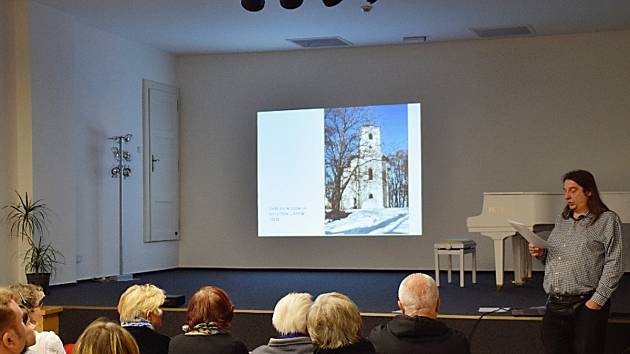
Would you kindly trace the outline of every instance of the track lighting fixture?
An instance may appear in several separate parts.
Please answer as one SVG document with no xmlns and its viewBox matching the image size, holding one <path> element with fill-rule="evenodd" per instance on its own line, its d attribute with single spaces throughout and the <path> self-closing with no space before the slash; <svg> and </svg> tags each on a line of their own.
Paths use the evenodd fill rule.
<svg viewBox="0 0 630 354">
<path fill-rule="evenodd" d="M 304 0 L 280 0 L 280 3 L 283 8 L 291 10 L 295 9 L 302 5 L 303 1 Z"/>
<path fill-rule="evenodd" d="M 241 0 L 241 4 L 243 8 L 247 10 L 252 12 L 256 12 L 262 10 L 265 4 L 265 0 Z"/>
<path fill-rule="evenodd" d="M 241 0 L 242 7 L 248 11 L 255 12 L 259 11 L 263 9 L 265 4 L 265 0 Z M 303 4 L 304 0 L 279 0 L 281 6 L 286 9 L 292 10 L 297 8 Z M 324 5 L 327 7 L 332 7 L 337 5 L 344 0 L 322 0 Z M 371 5 L 375 3 L 378 0 L 366 0 L 366 4 L 361 7 L 368 6 L 371 10 Z"/>
<path fill-rule="evenodd" d="M 332 7 L 337 5 L 343 0 L 323 0 L 324 5 L 327 7 Z"/>
</svg>

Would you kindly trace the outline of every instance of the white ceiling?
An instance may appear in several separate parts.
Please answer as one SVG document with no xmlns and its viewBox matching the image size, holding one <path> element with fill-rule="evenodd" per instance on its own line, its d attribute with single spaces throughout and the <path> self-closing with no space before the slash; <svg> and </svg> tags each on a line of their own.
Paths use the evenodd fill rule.
<svg viewBox="0 0 630 354">
<path fill-rule="evenodd" d="M 302 38 L 339 36 L 357 46 L 400 44 L 403 36 L 428 36 L 430 42 L 473 39 L 478 37 L 469 29 L 525 25 L 530 25 L 537 35 L 546 35 L 617 30 L 630 30 L 630 0 L 378 0 L 369 13 L 361 12 L 365 0 L 345 0 L 335 7 L 326 8 L 320 0 L 305 0 L 302 6 L 294 10 L 283 9 L 277 0 L 267 0 L 264 10 L 254 13 L 243 10 L 239 0 L 34 0 L 72 15 L 80 21 L 131 40 L 177 54 L 225 53 L 300 49 L 297 45 L 286 40 L 290 38 Z"/>
</svg>

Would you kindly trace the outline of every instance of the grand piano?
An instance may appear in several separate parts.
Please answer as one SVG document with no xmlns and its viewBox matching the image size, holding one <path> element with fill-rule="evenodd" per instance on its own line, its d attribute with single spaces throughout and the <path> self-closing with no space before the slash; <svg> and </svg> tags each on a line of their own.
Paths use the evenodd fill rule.
<svg viewBox="0 0 630 354">
<path fill-rule="evenodd" d="M 494 247 L 496 282 L 497 288 L 502 288 L 504 284 L 504 242 L 506 238 L 512 237 L 512 248 L 514 264 L 514 283 L 521 286 L 531 275 L 532 259 L 528 252 L 526 240 L 515 232 L 507 220 L 514 220 L 523 223 L 531 230 L 535 231 L 541 227 L 551 229 L 557 217 L 565 206 L 563 194 L 559 193 L 529 192 L 506 192 L 502 193 L 484 192 L 482 214 L 467 218 L 468 231 L 478 233 L 493 239 Z M 630 222 L 630 192 L 600 192 L 603 202 L 620 216 L 621 220 L 626 223 Z"/>
</svg>

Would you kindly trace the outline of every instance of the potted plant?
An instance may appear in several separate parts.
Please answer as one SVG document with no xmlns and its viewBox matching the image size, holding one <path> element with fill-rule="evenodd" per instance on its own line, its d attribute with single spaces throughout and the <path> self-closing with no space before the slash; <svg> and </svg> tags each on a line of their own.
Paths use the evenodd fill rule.
<svg viewBox="0 0 630 354">
<path fill-rule="evenodd" d="M 16 192 L 18 199 L 14 202 L 10 203 L 3 208 L 8 210 L 7 215 L 7 220 L 10 231 L 9 236 L 21 239 L 26 242 L 26 249 L 23 255 L 23 262 L 28 282 L 34 284 L 42 286 L 46 294 L 49 290 L 50 275 L 55 272 L 56 264 L 63 264 L 63 255 L 57 250 L 52 245 L 47 239 L 48 233 L 48 226 L 50 210 L 42 200 L 35 200 L 29 196 L 26 192 L 23 196 Z"/>
</svg>

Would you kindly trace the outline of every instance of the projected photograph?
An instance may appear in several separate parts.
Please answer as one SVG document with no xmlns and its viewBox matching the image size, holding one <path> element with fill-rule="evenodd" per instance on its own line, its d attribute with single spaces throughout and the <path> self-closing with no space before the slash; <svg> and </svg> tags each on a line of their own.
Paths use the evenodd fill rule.
<svg viewBox="0 0 630 354">
<path fill-rule="evenodd" d="M 333 108 L 324 110 L 325 170 L 326 211 L 325 216 L 325 235 L 403 235 L 409 233 L 409 193 L 407 117 L 407 105 L 388 105 L 381 106 Z"/>
<path fill-rule="evenodd" d="M 352 107 L 316 108 L 257 112 L 257 189 L 258 237 L 286 236 L 291 237 L 323 236 L 327 237 L 350 236 L 417 236 L 422 234 L 421 112 L 419 103 L 398 104 Z"/>
</svg>

